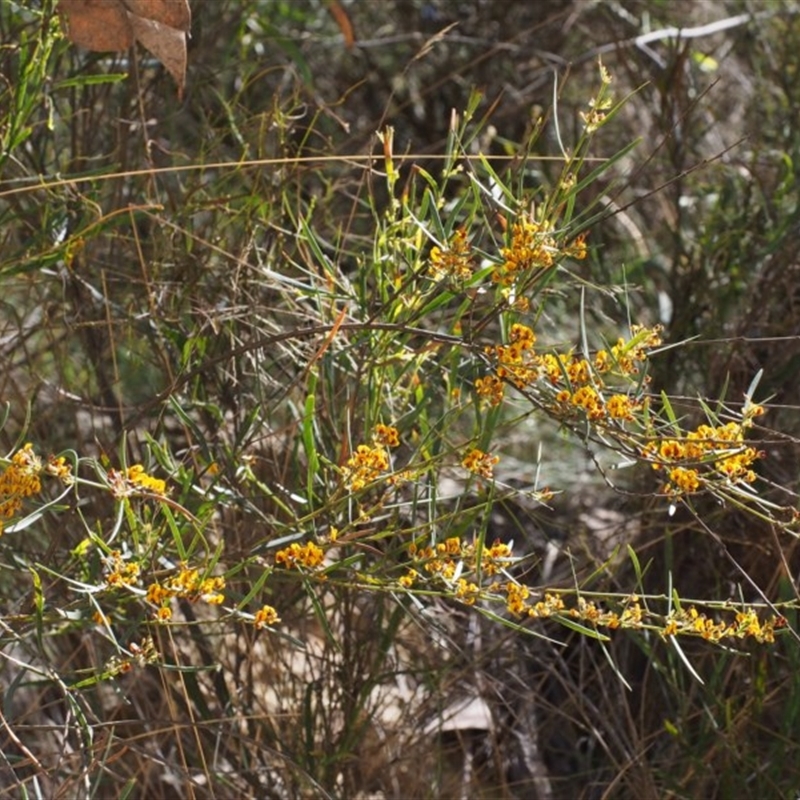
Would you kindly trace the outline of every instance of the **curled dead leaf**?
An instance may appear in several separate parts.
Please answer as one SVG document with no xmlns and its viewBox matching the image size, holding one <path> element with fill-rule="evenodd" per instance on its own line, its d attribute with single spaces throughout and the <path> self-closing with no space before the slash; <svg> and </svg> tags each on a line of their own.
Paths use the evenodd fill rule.
<svg viewBox="0 0 800 800">
<path fill-rule="evenodd" d="M 191 15 L 188 0 L 124 0 L 124 3 L 132 14 L 144 19 L 186 32 L 188 32 L 191 22 Z"/>
<path fill-rule="evenodd" d="M 352 49 L 355 43 L 355 32 L 350 17 L 345 9 L 338 0 L 329 0 L 328 8 L 335 21 L 341 30 L 344 40 L 345 46 L 348 50 Z"/>
<path fill-rule="evenodd" d="M 186 39 L 191 23 L 191 15 L 188 0 L 59 0 L 59 12 L 68 38 L 72 43 L 94 51 L 118 51 L 128 49 L 137 40 L 159 60 L 175 79 L 181 96 L 185 83 L 186 61 Z"/>
</svg>

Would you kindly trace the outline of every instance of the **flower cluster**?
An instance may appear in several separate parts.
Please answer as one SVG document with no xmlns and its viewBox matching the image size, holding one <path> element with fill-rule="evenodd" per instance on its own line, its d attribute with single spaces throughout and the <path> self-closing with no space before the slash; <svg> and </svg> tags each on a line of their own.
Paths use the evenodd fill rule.
<svg viewBox="0 0 800 800">
<path fill-rule="evenodd" d="M 530 595 L 530 591 L 528 587 L 523 584 L 515 582 L 508 582 L 505 587 L 506 591 L 506 606 L 509 612 L 515 615 L 520 616 L 528 610 L 527 601 Z"/>
<path fill-rule="evenodd" d="M 589 110 L 584 112 L 580 112 L 580 116 L 584 122 L 586 132 L 591 133 L 598 129 L 606 119 L 606 112 L 611 108 L 612 102 L 612 98 L 608 97 L 599 102 L 593 97 L 589 103 Z"/>
<path fill-rule="evenodd" d="M 118 550 L 114 550 L 104 559 L 106 576 L 106 584 L 108 588 L 116 588 L 125 586 L 134 585 L 138 582 L 140 573 L 140 567 L 138 563 L 131 561 L 127 561 Z"/>
<path fill-rule="evenodd" d="M 494 271 L 492 279 L 503 286 L 511 286 L 518 277 L 534 270 L 543 270 L 554 266 L 559 250 L 552 232 L 541 224 L 523 216 L 512 225 L 510 245 L 500 250 L 503 261 Z"/>
<path fill-rule="evenodd" d="M 573 354 L 537 353 L 535 349 L 536 337 L 530 327 L 517 323 L 511 326 L 508 345 L 487 346 L 487 352 L 496 362 L 494 374 L 476 380 L 475 387 L 478 395 L 488 400 L 491 405 L 497 405 L 503 400 L 506 384 L 511 384 L 518 389 L 537 389 L 555 414 L 560 417 L 569 417 L 579 411 L 592 421 L 611 419 L 622 422 L 633 421 L 635 412 L 642 408 L 642 401 L 618 390 L 606 395 L 610 380 L 630 380 L 639 375 L 649 351 L 661 343 L 659 326 L 652 328 L 632 326 L 630 340 L 619 339 L 609 350 L 599 350 L 591 361 Z M 636 381 L 641 385 L 647 381 Z"/>
<path fill-rule="evenodd" d="M 584 260 L 587 255 L 586 234 L 585 232 L 578 235 L 572 242 L 562 249 L 562 254 L 576 260 Z"/>
<path fill-rule="evenodd" d="M 62 455 L 58 457 L 51 455 L 48 459 L 47 463 L 44 468 L 45 473 L 59 479 L 65 484 L 69 485 L 73 482 L 72 467 Z"/>
<path fill-rule="evenodd" d="M 347 461 L 343 468 L 343 474 L 346 487 L 351 491 L 358 491 L 379 478 L 381 474 L 389 469 L 390 464 L 388 455 L 383 446 L 379 444 L 372 447 L 362 444 L 357 447 L 356 451 Z"/>
<path fill-rule="evenodd" d="M 480 589 L 478 585 L 460 576 L 456 582 L 454 589 L 454 597 L 462 602 L 466 605 L 473 605 L 480 596 Z"/>
<path fill-rule="evenodd" d="M 222 592 L 225 587 L 225 580 L 223 576 L 204 576 L 198 569 L 182 564 L 177 574 L 170 577 L 162 582 L 154 582 L 147 587 L 146 601 L 159 607 L 156 616 L 157 620 L 163 622 L 169 621 L 172 615 L 169 606 L 169 601 L 175 597 L 184 598 L 192 602 L 202 601 L 214 605 L 218 605 L 224 602 L 224 596 Z"/>
<path fill-rule="evenodd" d="M 485 479 L 489 480 L 493 478 L 493 468 L 499 461 L 499 457 L 491 455 L 474 447 L 462 458 L 462 466 L 474 474 Z"/>
<path fill-rule="evenodd" d="M 521 324 L 515 324 L 511 327 L 508 345 L 497 345 L 493 350 L 499 365 L 496 370 L 496 377 L 503 381 L 509 381 L 521 389 L 536 380 L 540 374 L 540 364 L 534 350 L 536 337 L 532 329 Z M 492 348 L 487 348 L 488 352 L 492 353 Z"/>
<path fill-rule="evenodd" d="M 502 401 L 505 395 L 505 384 L 503 380 L 494 375 L 489 375 L 475 380 L 475 388 L 478 395 L 488 401 L 493 406 L 499 405 Z"/>
<path fill-rule="evenodd" d="M 535 603 L 528 602 L 532 591 L 525 585 L 510 581 L 502 587 L 493 586 L 504 590 L 506 607 L 509 612 L 517 617 L 546 618 L 558 615 L 581 621 L 596 629 L 602 627 L 611 630 L 626 628 L 640 629 L 646 626 L 646 611 L 637 595 L 631 595 L 624 599 L 620 611 L 605 610 L 592 601 L 579 595 L 573 607 L 568 608 L 560 594 L 546 593 L 543 599 Z M 784 618 L 775 616 L 762 622 L 753 608 L 745 608 L 737 611 L 732 621 L 715 620 L 691 606 L 688 610 L 673 610 L 666 618 L 658 617 L 647 625 L 664 637 L 680 635 L 699 636 L 708 641 L 717 642 L 727 639 L 740 639 L 751 638 L 761 643 L 773 643 L 775 636 L 775 631 L 786 624 Z"/>
<path fill-rule="evenodd" d="M 517 560 L 513 555 L 510 546 L 498 540 L 490 546 L 480 549 L 475 542 L 467 542 L 458 537 L 451 537 L 433 546 L 420 547 L 413 543 L 409 546 L 408 551 L 416 568 L 410 568 L 407 573 L 398 579 L 399 585 L 407 589 L 424 579 L 424 574 L 444 581 L 452 590 L 455 597 L 468 605 L 472 605 L 480 595 L 480 587 L 477 583 L 469 581 L 467 576 L 480 574 L 489 577 L 514 564 Z"/>
<path fill-rule="evenodd" d="M 44 468 L 41 460 L 34 452 L 31 444 L 27 443 L 12 457 L 11 462 L 0 475 L 0 518 L 10 519 L 22 508 L 23 499 L 41 493 L 41 486 L 40 475 Z M 2 533 L 2 519 L 0 519 L 0 533 Z"/>
<path fill-rule="evenodd" d="M 639 325 L 631 325 L 631 338 L 627 341 L 621 338 L 608 350 L 601 350 L 596 353 L 594 360 L 594 366 L 595 372 L 602 375 L 607 374 L 619 377 L 631 377 L 639 375 L 642 364 L 647 360 L 649 352 L 662 344 L 661 334 L 662 328 L 659 324 L 651 328 Z"/>
<path fill-rule="evenodd" d="M 146 473 L 142 465 L 136 464 L 128 468 L 126 475 L 129 481 L 133 484 L 153 494 L 164 495 L 166 491 L 166 484 L 164 480 L 158 479 L 151 476 Z"/>
<path fill-rule="evenodd" d="M 653 469 L 667 472 L 668 480 L 662 491 L 673 495 L 690 494 L 699 491 L 704 485 L 720 481 L 752 483 L 757 478 L 751 467 L 756 460 L 763 457 L 764 453 L 746 444 L 744 438 L 745 430 L 752 426 L 752 418 L 764 413 L 763 407 L 752 404 L 746 408 L 741 422 L 732 421 L 720 426 L 701 425 L 684 435 L 649 442 L 642 450 L 642 456 L 652 462 Z"/>
<path fill-rule="evenodd" d="M 562 597 L 558 594 L 546 593 L 542 599 L 532 604 L 527 602 L 530 595 L 530 588 L 515 582 L 505 584 L 506 604 L 508 611 L 516 616 L 545 619 L 557 615 L 562 615 L 583 621 L 595 627 L 606 627 L 613 629 L 624 627 L 631 628 L 641 627 L 643 612 L 637 597 L 632 596 L 621 613 L 602 610 L 593 602 L 579 596 L 575 607 L 568 609 Z"/>
<path fill-rule="evenodd" d="M 373 440 L 375 444 L 392 448 L 400 446 L 399 431 L 395 427 L 382 424 L 377 424 L 373 436 Z"/>
<path fill-rule="evenodd" d="M 512 286 L 521 276 L 553 268 L 559 259 L 566 257 L 581 260 L 587 256 L 586 234 L 582 233 L 568 244 L 560 244 L 549 226 L 523 215 L 511 227 L 511 239 L 508 245 L 500 250 L 502 261 L 493 271 L 492 281 L 504 287 Z"/>
<path fill-rule="evenodd" d="M 592 601 L 588 601 L 582 597 L 578 597 L 576 607 L 569 610 L 569 615 L 573 618 L 586 622 L 595 627 L 606 627 L 614 630 L 620 628 L 641 628 L 643 619 L 644 611 L 639 602 L 639 598 L 634 595 L 630 597 L 621 613 L 601 609 Z"/>
<path fill-rule="evenodd" d="M 589 110 L 580 114 L 585 126 L 586 133 L 592 133 L 598 129 L 605 121 L 607 116 L 606 112 L 610 109 L 613 103 L 613 97 L 609 94 L 608 89 L 612 81 L 611 75 L 601 62 L 599 65 L 601 78 L 601 88 L 597 98 L 592 98 L 589 102 Z"/>
<path fill-rule="evenodd" d="M 323 562 L 324 558 L 324 552 L 319 546 L 310 541 L 303 545 L 295 542 L 287 547 L 280 550 L 275 554 L 275 566 L 283 566 L 288 569 L 303 567 L 310 569 L 318 568 Z"/>
<path fill-rule="evenodd" d="M 113 677 L 131 672 L 135 667 L 142 668 L 149 664 L 158 663 L 158 653 L 153 638 L 147 635 L 140 644 L 132 641 L 129 645 L 130 657 L 113 656 L 106 665 L 107 677 Z"/>
<path fill-rule="evenodd" d="M 275 608 L 269 605 L 265 605 L 255 613 L 253 620 L 253 625 L 258 629 L 270 626 L 276 624 L 281 621 L 279 616 Z"/>
<path fill-rule="evenodd" d="M 430 261 L 429 274 L 436 280 L 448 278 L 464 281 L 469 279 L 472 275 L 472 259 L 471 250 L 467 237 L 466 229 L 460 228 L 452 236 L 447 247 L 443 249 L 437 246 L 433 247 L 430 253 Z"/>
<path fill-rule="evenodd" d="M 527 603 L 531 593 L 526 585 L 510 581 L 502 588 L 505 592 L 506 597 L 505 602 L 507 610 L 517 617 L 526 615 L 532 618 L 547 618 L 564 612 L 565 606 L 563 599 L 558 595 L 546 593 L 543 599 L 533 604 Z M 501 587 L 493 587 L 496 589 Z"/>
<path fill-rule="evenodd" d="M 583 621 L 595 627 L 606 627 L 613 629 L 624 627 L 637 628 L 642 626 L 643 610 L 636 596 L 629 597 L 621 613 L 602 610 L 593 602 L 579 596 L 575 606 L 568 609 L 562 597 L 558 594 L 546 593 L 542 599 L 534 603 L 528 603 L 531 591 L 527 586 L 514 582 L 509 582 L 503 587 L 506 595 L 506 607 L 509 612 L 516 616 L 544 619 L 559 615 L 566 616 Z"/>
<path fill-rule="evenodd" d="M 166 496 L 166 481 L 149 476 L 142 465 L 137 464 L 130 467 L 124 472 L 109 469 L 108 478 L 112 494 L 118 499 L 138 494 L 143 492 L 162 496 Z"/>
<path fill-rule="evenodd" d="M 420 576 L 420 573 L 415 569 L 409 569 L 407 573 L 399 578 L 398 582 L 400 586 L 406 589 L 411 588 Z"/>
<path fill-rule="evenodd" d="M 727 623 L 721 620 L 715 621 L 692 606 L 688 610 L 678 610 L 671 612 L 661 633 L 664 637 L 685 634 L 699 636 L 708 641 L 717 642 L 727 639 L 742 639 L 750 637 L 761 643 L 773 643 L 775 639 L 775 630 L 786 624 L 782 617 L 774 617 L 762 622 L 753 608 L 746 608 L 737 612 L 733 621 Z"/>
</svg>

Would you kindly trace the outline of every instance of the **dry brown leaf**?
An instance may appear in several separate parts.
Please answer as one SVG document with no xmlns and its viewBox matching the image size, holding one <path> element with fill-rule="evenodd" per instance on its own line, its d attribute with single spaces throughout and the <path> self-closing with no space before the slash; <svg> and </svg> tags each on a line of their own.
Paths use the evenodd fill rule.
<svg viewBox="0 0 800 800">
<path fill-rule="evenodd" d="M 94 51 L 113 51 L 126 50 L 137 40 L 161 62 L 177 82 L 180 96 L 185 83 L 186 59 L 186 37 L 192 20 L 188 0 L 59 0 L 59 12 L 65 24 L 67 38 L 75 44 Z"/>
<path fill-rule="evenodd" d="M 120 0 L 60 0 L 59 9 L 62 18 L 66 23 L 66 33 L 71 42 L 79 46 L 96 51 L 115 51 L 127 49 L 133 44 L 134 38 L 127 11 Z"/>
<path fill-rule="evenodd" d="M 185 32 L 189 30 L 191 19 L 191 15 L 188 0 L 123 0 L 130 12 L 144 19 L 150 20 Z"/>
<path fill-rule="evenodd" d="M 352 49 L 355 43 L 355 35 L 353 25 L 347 12 L 338 0 L 329 0 L 328 7 L 330 12 L 340 29 L 343 36 L 345 45 L 348 50 Z"/>
</svg>

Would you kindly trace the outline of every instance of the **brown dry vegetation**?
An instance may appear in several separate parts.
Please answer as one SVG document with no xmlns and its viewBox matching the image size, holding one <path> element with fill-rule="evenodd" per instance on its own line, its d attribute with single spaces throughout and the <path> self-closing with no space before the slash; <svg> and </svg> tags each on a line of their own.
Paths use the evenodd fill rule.
<svg viewBox="0 0 800 800">
<path fill-rule="evenodd" d="M 576 424 L 573 436 L 536 409 L 492 418 L 469 389 L 486 368 L 485 348 L 506 330 L 492 292 L 454 293 L 416 319 L 402 298 L 414 298 L 419 231 L 392 216 L 393 199 L 421 196 L 425 172 L 443 189 L 439 213 L 467 218 L 476 249 L 488 254 L 503 239 L 498 200 L 471 191 L 490 174 L 465 156 L 484 155 L 523 209 L 542 204 L 559 187 L 564 152 L 582 137 L 581 111 L 597 88 L 598 54 L 613 76 L 616 99 L 632 95 L 595 138 L 584 171 L 639 141 L 581 191 L 575 233 L 591 218 L 590 253 L 541 290 L 536 334 L 557 346 L 580 346 L 581 328 L 612 342 L 632 322 L 665 323 L 665 347 L 649 361 L 655 405 L 663 388 L 686 430 L 706 420 L 701 402 L 738 406 L 760 369 L 757 399 L 769 409 L 756 428 L 761 494 L 777 506 L 797 506 L 800 335 L 798 206 L 800 18 L 797 3 L 538 0 L 388 0 L 340 3 L 356 34 L 350 49 L 328 4 L 312 0 L 196 1 L 184 97 L 158 62 L 144 53 L 90 54 L 54 37 L 52 2 L 0 5 L 0 397 L 8 410 L 0 441 L 9 455 L 27 440 L 42 454 L 67 452 L 86 483 L 0 542 L 0 796 L 67 798 L 673 798 L 794 797 L 800 784 L 796 537 L 767 512 L 704 495 L 670 509 L 648 464 L 615 471 L 597 441 Z M 779 607 L 788 624 L 772 645 L 741 640 L 728 647 L 689 637 L 675 647 L 655 630 L 616 630 L 605 643 L 554 621 L 489 618 L 443 591 L 402 592 L 397 581 L 408 543 L 422 535 L 474 537 L 511 542 L 526 559 L 511 572 L 520 581 L 614 604 L 637 592 L 662 614 L 675 597 L 722 615 L 726 602 Z M 141 557 L 142 573 L 164 577 L 185 559 L 226 579 L 226 609 L 176 599 L 171 624 L 159 625 L 135 591 L 109 591 L 100 541 Z M 413 485 L 351 497 L 331 491 L 349 455 L 381 421 L 398 425 L 402 442 L 393 459 L 435 465 Z M 171 506 L 109 493 L 108 469 L 138 462 L 169 481 Z M 310 538 L 325 542 L 332 569 L 325 579 L 273 567 L 277 549 Z M 471 440 L 504 454 L 495 470 L 500 488 L 465 480 L 454 443 Z M 391 186 L 377 132 L 393 126 L 398 183 Z M 281 623 L 259 631 L 244 617 L 265 602 L 279 610 Z M 456 386 L 476 409 L 456 418 L 447 402 Z M 537 476 L 558 493 L 548 505 L 533 491 Z M 445 186 L 445 155 L 465 165 Z M 118 659 L 131 661 L 132 671 L 109 675 Z M 154 658 L 136 654 L 150 635 Z M 92 622 L 97 609 L 109 615 L 108 627 Z M 678 40 L 670 26 L 693 29 Z"/>
</svg>

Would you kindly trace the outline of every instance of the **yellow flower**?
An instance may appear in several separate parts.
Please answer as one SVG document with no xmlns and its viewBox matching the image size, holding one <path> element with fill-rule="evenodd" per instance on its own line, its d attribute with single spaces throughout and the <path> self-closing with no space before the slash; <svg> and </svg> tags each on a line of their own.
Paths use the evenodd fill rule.
<svg viewBox="0 0 800 800">
<path fill-rule="evenodd" d="M 532 349 L 536 341 L 536 336 L 532 329 L 520 323 L 516 323 L 512 325 L 510 332 L 510 341 L 519 344 L 523 350 Z"/>
<path fill-rule="evenodd" d="M 472 258 L 470 245 L 467 239 L 467 232 L 463 228 L 455 231 L 449 242 L 449 246 L 445 249 L 435 246 L 431 249 L 429 274 L 436 280 L 448 277 L 463 281 L 468 280 L 472 275 L 472 268 L 471 264 Z"/>
<path fill-rule="evenodd" d="M 670 636 L 674 636 L 678 631 L 678 623 L 676 619 L 673 618 L 668 620 L 662 632 L 661 633 L 663 637 Z"/>
<path fill-rule="evenodd" d="M 490 405 L 495 406 L 500 404 L 504 396 L 505 388 L 504 382 L 499 378 L 490 375 L 484 378 L 478 378 L 475 382 L 475 388 L 477 393 L 480 397 L 488 399 Z"/>
<path fill-rule="evenodd" d="M 504 260 L 502 264 L 494 270 L 493 281 L 506 286 L 511 285 L 518 275 L 533 270 L 551 268 L 554 264 L 553 252 L 557 252 L 553 236 L 538 223 L 524 217 L 513 224 L 510 246 L 501 249 L 501 255 Z"/>
<path fill-rule="evenodd" d="M 488 454 L 476 448 L 474 448 L 466 454 L 462 460 L 462 466 L 474 474 L 490 480 L 493 476 L 493 468 L 499 461 L 499 457 Z"/>
<path fill-rule="evenodd" d="M 148 599 L 170 596 L 177 596 L 186 598 L 193 602 L 200 600 L 217 606 L 225 600 L 222 590 L 225 586 L 225 580 L 223 576 L 213 576 L 203 579 L 199 570 L 182 563 L 179 573 L 168 579 L 163 587 L 153 584 L 148 590 Z"/>
<path fill-rule="evenodd" d="M 409 569 L 409 571 L 398 579 L 398 582 L 402 587 L 407 589 L 410 588 L 417 579 L 419 575 L 417 571 L 413 569 Z"/>
<path fill-rule="evenodd" d="M 764 407 L 760 405 L 748 402 L 743 411 L 743 417 L 747 424 L 751 427 L 753 418 L 763 415 L 765 411 Z"/>
<path fill-rule="evenodd" d="M 140 572 L 140 568 L 138 564 L 134 562 L 126 562 L 120 551 L 112 551 L 105 560 L 106 576 L 106 583 L 109 588 L 133 585 L 138 582 Z"/>
<path fill-rule="evenodd" d="M 596 353 L 594 361 L 595 372 L 602 373 L 609 371 L 613 365 L 613 360 L 606 350 L 601 350 Z"/>
<path fill-rule="evenodd" d="M 196 593 L 200 584 L 200 574 L 198 569 L 190 568 L 182 563 L 179 573 L 168 580 L 167 584 L 169 589 L 182 596 L 188 596 Z"/>
<path fill-rule="evenodd" d="M 474 605 L 475 602 L 479 595 L 479 587 L 474 583 L 469 582 L 463 578 L 459 578 L 456 583 L 455 596 L 467 605 Z"/>
<path fill-rule="evenodd" d="M 577 236 L 574 241 L 563 250 L 565 254 L 577 260 L 582 260 L 586 258 L 587 254 L 586 238 L 587 234 L 586 233 L 582 233 Z"/>
<path fill-rule="evenodd" d="M 496 540 L 486 552 L 486 557 L 493 559 L 507 559 L 511 557 L 512 553 L 511 547 L 507 544 L 500 541 Z"/>
<path fill-rule="evenodd" d="M 503 380 L 511 381 L 520 389 L 524 389 L 538 379 L 540 371 L 539 360 L 533 349 L 536 339 L 534 332 L 525 325 L 515 323 L 511 329 L 508 344 L 486 347 L 486 355 L 494 355 L 498 363 L 495 377 L 480 379 L 476 383 L 476 388 L 481 396 L 488 396 L 492 405 L 497 405 L 503 397 Z"/>
<path fill-rule="evenodd" d="M 601 615 L 601 611 L 593 601 L 587 601 L 582 597 L 578 597 L 577 604 L 577 608 L 570 609 L 570 615 L 574 617 L 590 623 L 595 624 L 599 621 Z"/>
<path fill-rule="evenodd" d="M 109 624 L 109 620 L 105 613 L 97 609 L 92 616 L 92 619 L 95 624 L 103 626 L 107 626 Z"/>
<path fill-rule="evenodd" d="M 450 537 L 443 542 L 438 543 L 436 546 L 436 552 L 441 555 L 460 556 L 461 554 L 462 544 L 459 537 L 453 536 L 455 537 Z"/>
<path fill-rule="evenodd" d="M 611 396 L 606 402 L 606 410 L 611 418 L 629 421 L 634 421 L 633 411 L 637 409 L 640 405 L 627 396 L 621 394 L 617 394 Z"/>
<path fill-rule="evenodd" d="M 72 480 L 71 466 L 63 456 L 57 457 L 51 455 L 48 459 L 45 470 L 48 474 L 58 478 L 64 483 L 68 483 Z"/>
<path fill-rule="evenodd" d="M 659 446 L 659 454 L 662 459 L 668 461 L 676 461 L 685 457 L 685 448 L 680 442 L 673 440 L 666 440 Z"/>
<path fill-rule="evenodd" d="M 349 458 L 343 469 L 345 484 L 350 491 L 358 491 L 379 478 L 381 473 L 389 469 L 389 460 L 385 450 L 380 446 L 370 447 L 366 445 L 359 445 L 354 455 Z"/>
<path fill-rule="evenodd" d="M 546 593 L 544 599 L 536 603 L 532 608 L 528 609 L 528 615 L 532 617 L 546 618 L 551 616 L 552 614 L 561 612 L 565 608 L 563 600 L 560 596 Z"/>
<path fill-rule="evenodd" d="M 224 595 L 221 590 L 225 588 L 225 579 L 221 576 L 216 576 L 205 579 L 201 582 L 197 593 L 204 602 L 214 605 L 218 605 L 224 602 Z"/>
<path fill-rule="evenodd" d="M 161 605 L 166 600 L 174 595 L 174 592 L 156 582 L 147 587 L 146 601 L 154 605 Z"/>
<path fill-rule="evenodd" d="M 275 555 L 275 565 L 282 565 L 288 569 L 296 568 L 300 566 L 312 569 L 322 565 L 324 558 L 324 551 L 313 542 L 308 542 L 304 545 L 295 542 L 279 551 Z"/>
<path fill-rule="evenodd" d="M 573 386 L 588 383 L 590 379 L 589 366 L 588 362 L 583 359 L 578 360 L 573 358 L 567 366 L 566 369 L 569 380 Z"/>
<path fill-rule="evenodd" d="M 166 485 L 165 481 L 153 477 L 147 474 L 142 465 L 136 464 L 127 469 L 126 475 L 127 479 L 133 484 L 154 494 L 164 495 L 166 491 Z"/>
<path fill-rule="evenodd" d="M 276 624 L 281 621 L 276 609 L 269 605 L 265 605 L 256 612 L 253 621 L 254 626 L 258 629 Z"/>
<path fill-rule="evenodd" d="M 550 381 L 554 384 L 562 382 L 566 373 L 566 366 L 569 360 L 569 356 L 562 355 L 558 356 L 549 353 L 539 357 L 539 364 L 546 373 Z"/>
<path fill-rule="evenodd" d="M 377 444 L 389 447 L 397 447 L 400 443 L 398 430 L 394 427 L 381 424 L 377 424 L 373 438 L 373 439 Z"/>
<path fill-rule="evenodd" d="M 508 565 L 513 561 L 511 548 L 497 539 L 489 548 L 484 551 L 482 566 L 483 572 L 489 576 L 495 575 L 499 570 Z"/>
<path fill-rule="evenodd" d="M 605 412 L 598 393 L 592 386 L 582 386 L 572 395 L 571 402 L 574 405 L 584 409 L 590 419 L 599 419 L 603 417 Z"/>
<path fill-rule="evenodd" d="M 39 476 L 43 469 L 41 459 L 34 454 L 32 444 L 27 443 L 12 457 L 11 462 L 0 475 L 0 518 L 11 518 L 21 509 L 23 499 L 38 494 L 41 490 L 41 482 Z"/>
<path fill-rule="evenodd" d="M 716 464 L 717 471 L 734 480 L 743 480 L 750 482 L 755 481 L 755 474 L 748 468 L 759 455 L 757 451 L 753 448 L 747 448 L 741 452 L 722 459 Z"/>
<path fill-rule="evenodd" d="M 641 606 L 637 601 L 626 607 L 622 614 L 621 620 L 622 624 L 635 627 L 641 626 L 643 615 L 643 610 Z"/>
<path fill-rule="evenodd" d="M 670 471 L 669 476 L 671 482 L 678 492 L 691 493 L 698 491 L 700 487 L 700 479 L 697 470 L 679 467 L 675 467 Z"/>
<path fill-rule="evenodd" d="M 529 589 L 525 586 L 517 583 L 509 582 L 505 586 L 507 595 L 506 604 L 507 608 L 512 614 L 519 615 L 523 614 L 528 608 L 526 601 L 530 594 Z"/>
</svg>

